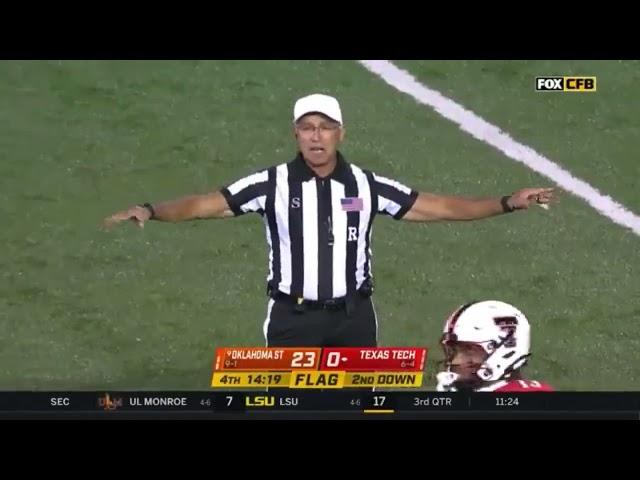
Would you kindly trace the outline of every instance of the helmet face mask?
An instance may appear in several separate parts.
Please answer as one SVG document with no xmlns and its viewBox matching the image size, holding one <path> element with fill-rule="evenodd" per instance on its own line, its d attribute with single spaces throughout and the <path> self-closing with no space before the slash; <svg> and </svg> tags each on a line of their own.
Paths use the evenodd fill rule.
<svg viewBox="0 0 640 480">
<path fill-rule="evenodd" d="M 456 374 L 455 384 L 458 389 L 472 389 L 480 385 L 482 381 L 477 374 L 478 370 L 482 367 L 488 355 L 484 349 L 480 345 L 469 342 L 460 342 L 447 338 L 443 338 L 442 345 L 445 356 L 445 366 L 447 371 Z"/>
<path fill-rule="evenodd" d="M 476 389 L 484 384 L 510 378 L 524 366 L 530 354 L 530 325 L 523 313 L 511 305 L 497 301 L 486 301 L 467 304 L 457 309 L 446 321 L 441 342 L 445 357 L 447 378 L 455 388 Z"/>
</svg>

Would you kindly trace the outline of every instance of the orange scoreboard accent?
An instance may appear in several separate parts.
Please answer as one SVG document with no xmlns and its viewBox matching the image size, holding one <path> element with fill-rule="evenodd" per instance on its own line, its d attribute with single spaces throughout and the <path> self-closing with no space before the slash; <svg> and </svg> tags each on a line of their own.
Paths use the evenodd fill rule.
<svg viewBox="0 0 640 480">
<path fill-rule="evenodd" d="M 225 347 L 216 349 L 216 355 L 214 371 L 231 370 L 274 371 L 283 371 L 300 369 L 309 370 L 317 370 L 320 363 L 321 353 L 321 348 L 290 348 L 268 347 Z"/>
</svg>

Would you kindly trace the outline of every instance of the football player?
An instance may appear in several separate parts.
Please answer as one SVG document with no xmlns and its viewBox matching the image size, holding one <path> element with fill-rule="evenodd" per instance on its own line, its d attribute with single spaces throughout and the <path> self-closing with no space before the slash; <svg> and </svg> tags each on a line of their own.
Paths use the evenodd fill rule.
<svg viewBox="0 0 640 480">
<path fill-rule="evenodd" d="M 469 303 L 458 308 L 446 321 L 441 342 L 445 357 L 446 370 L 437 374 L 437 391 L 447 391 L 540 392 L 553 390 L 548 384 L 523 378 L 522 371 L 530 355 L 530 323 L 523 313 L 512 305 L 499 301 L 482 301 Z"/>
</svg>

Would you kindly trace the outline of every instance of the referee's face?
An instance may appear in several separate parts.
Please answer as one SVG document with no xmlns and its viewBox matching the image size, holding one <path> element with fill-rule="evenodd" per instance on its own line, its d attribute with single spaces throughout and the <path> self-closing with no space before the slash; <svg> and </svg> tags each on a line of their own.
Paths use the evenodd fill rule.
<svg viewBox="0 0 640 480">
<path fill-rule="evenodd" d="M 344 137 L 344 130 L 340 124 L 329 118 L 321 114 L 309 114 L 299 119 L 295 126 L 295 134 L 299 150 L 303 155 L 306 161 L 314 167 L 322 167 L 336 160 L 336 154 L 338 146 Z"/>
</svg>

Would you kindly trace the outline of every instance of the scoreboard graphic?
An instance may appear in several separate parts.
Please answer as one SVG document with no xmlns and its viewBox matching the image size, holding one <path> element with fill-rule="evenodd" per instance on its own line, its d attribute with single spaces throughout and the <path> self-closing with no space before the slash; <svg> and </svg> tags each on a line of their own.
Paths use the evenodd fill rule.
<svg viewBox="0 0 640 480">
<path fill-rule="evenodd" d="M 529 419 L 575 418 L 628 419 L 638 420 L 640 413 L 640 392 L 442 392 L 416 390 L 421 387 L 428 349 L 413 347 L 364 348 L 255 348 L 233 347 L 217 349 L 212 366 L 211 389 L 204 391 L 0 392 L 0 418 L 102 418 L 108 416 L 123 418 L 152 418 L 199 419 L 203 418 L 246 419 L 351 419 L 365 416 L 411 420 L 430 419 L 490 419 L 494 418 Z"/>
<path fill-rule="evenodd" d="M 225 347 L 217 349 L 213 369 L 211 386 L 215 388 L 245 388 L 270 387 L 300 389 L 327 389 L 383 387 L 396 388 L 418 388 L 422 386 L 424 369 L 428 349 L 416 347 L 396 347 L 303 348 L 255 347 Z"/>
</svg>

